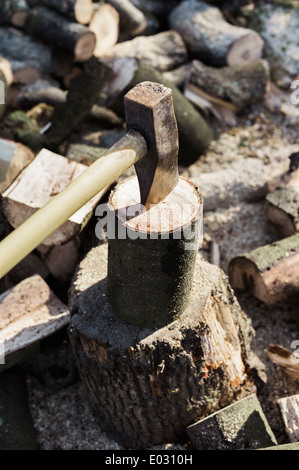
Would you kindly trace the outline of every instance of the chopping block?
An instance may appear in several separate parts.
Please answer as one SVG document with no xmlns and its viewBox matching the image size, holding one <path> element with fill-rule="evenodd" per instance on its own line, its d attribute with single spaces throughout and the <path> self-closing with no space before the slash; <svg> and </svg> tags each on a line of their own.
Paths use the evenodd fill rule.
<svg viewBox="0 0 299 470">
<path fill-rule="evenodd" d="M 143 82 L 128 92 L 125 98 L 127 128 L 137 130 L 146 141 L 148 150 L 145 156 L 135 164 L 136 176 L 124 180 L 111 191 L 106 211 L 96 228 L 96 234 L 102 233 L 101 229 L 105 221 L 107 238 L 99 240 L 95 235 L 92 246 L 78 267 L 70 291 L 71 317 L 69 335 L 82 380 L 86 387 L 102 430 L 125 447 L 139 449 L 159 444 L 183 441 L 186 437 L 186 427 L 201 418 L 256 390 L 247 374 L 252 334 L 250 323 L 238 303 L 224 273 L 221 269 L 202 260 L 198 253 L 202 235 L 202 198 L 197 187 L 189 181 L 178 176 L 178 134 L 170 89 L 151 82 Z"/>
</svg>

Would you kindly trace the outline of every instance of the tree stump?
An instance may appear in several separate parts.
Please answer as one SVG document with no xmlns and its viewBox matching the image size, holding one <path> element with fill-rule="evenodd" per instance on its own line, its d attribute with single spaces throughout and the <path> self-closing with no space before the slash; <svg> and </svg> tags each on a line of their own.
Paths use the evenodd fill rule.
<svg viewBox="0 0 299 470">
<path fill-rule="evenodd" d="M 107 244 L 103 243 L 90 249 L 78 268 L 70 292 L 70 302 L 72 306 L 72 315 L 69 334 L 82 379 L 86 386 L 103 430 L 123 445 L 132 448 L 140 448 L 168 442 L 176 442 L 186 437 L 185 428 L 197 420 L 229 404 L 233 401 L 253 391 L 254 387 L 250 387 L 247 379 L 246 368 L 252 332 L 249 321 L 241 310 L 222 270 L 197 258 L 195 266 L 189 305 L 176 320 L 161 328 L 135 326 L 117 316 L 113 311 L 107 295 Z M 144 298 L 144 304 L 152 300 Z"/>
</svg>

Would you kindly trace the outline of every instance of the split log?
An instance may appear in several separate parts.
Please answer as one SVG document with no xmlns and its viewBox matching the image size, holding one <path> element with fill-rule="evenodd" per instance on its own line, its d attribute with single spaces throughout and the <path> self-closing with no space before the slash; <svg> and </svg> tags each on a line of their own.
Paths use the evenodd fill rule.
<svg viewBox="0 0 299 470">
<path fill-rule="evenodd" d="M 0 70 L 4 75 L 7 83 L 10 87 L 14 81 L 14 78 L 11 64 L 8 59 L 4 58 L 5 57 L 0 57 Z"/>
<path fill-rule="evenodd" d="M 49 269 L 43 261 L 36 252 L 32 252 L 27 256 L 12 269 L 4 278 L 4 286 L 5 290 L 13 288 L 17 284 L 32 276 L 39 275 L 41 278 L 46 280 L 50 275 Z"/>
<path fill-rule="evenodd" d="M 234 161 L 228 168 L 210 173 L 203 173 L 196 177 L 191 178 L 193 182 L 197 185 L 203 195 L 204 201 L 204 210 L 209 211 L 217 209 L 220 207 L 228 207 L 243 201 L 251 202 L 255 202 L 265 197 L 269 190 L 263 162 L 255 157 L 248 159 L 242 159 Z"/>
<path fill-rule="evenodd" d="M 28 5 L 32 8 L 38 6 L 44 6 L 55 10 L 60 13 L 77 22 L 84 25 L 89 23 L 92 17 L 93 9 L 92 0 L 27 0 Z"/>
<path fill-rule="evenodd" d="M 235 105 L 238 111 L 253 103 L 261 102 L 269 91 L 270 83 L 270 73 L 268 63 L 264 60 L 257 61 L 229 67 L 215 68 L 206 66 L 201 61 L 193 60 L 189 77 L 184 88 L 188 90 L 189 83 L 192 85 L 192 92 L 209 99 L 209 95 L 212 102 L 214 97 L 219 98 Z"/>
<path fill-rule="evenodd" d="M 251 339 L 251 328 L 221 270 L 197 258 L 189 306 L 177 320 L 160 329 L 136 327 L 119 318 L 113 312 L 107 298 L 106 278 L 107 274 L 107 243 L 91 249 L 79 266 L 70 291 L 70 302 L 73 307 L 69 334 L 82 379 L 96 408 L 101 428 L 120 443 L 131 448 L 136 448 L 169 442 L 176 442 L 185 435 L 186 426 L 228 404 L 241 395 L 244 388 L 249 394 L 250 386 L 245 375 L 245 365 Z M 150 298 L 144 297 L 144 305 L 152 300 L 156 293 L 152 292 Z"/>
<path fill-rule="evenodd" d="M 32 83 L 41 77 L 42 73 L 51 73 L 52 56 L 52 52 L 50 47 L 13 28 L 0 28 L 0 49 L 3 56 L 10 61 L 14 76 L 14 81 L 17 83 L 23 83 L 27 84 Z"/>
<path fill-rule="evenodd" d="M 94 12 L 92 19 L 89 25 L 89 29 L 95 34 L 96 38 L 96 45 L 93 54 L 96 57 L 101 57 L 107 54 L 116 43 L 117 43 L 119 34 L 119 15 L 117 11 L 113 6 L 106 4 L 100 4 L 98 8 Z"/>
<path fill-rule="evenodd" d="M 299 298 L 299 273 L 298 269 L 299 257 L 299 233 L 292 236 L 273 243 L 268 245 L 262 246 L 250 252 L 232 259 L 229 265 L 229 278 L 233 288 L 245 290 L 269 305 L 290 300 Z"/>
<path fill-rule="evenodd" d="M 297 75 L 299 68 L 299 47 L 297 33 L 299 26 L 299 10 L 295 8 L 291 8 L 270 4 L 263 4 L 255 7 L 252 13 L 248 13 L 247 20 L 248 26 L 257 31 L 263 39 L 265 44 L 264 51 L 264 56 L 269 63 L 271 72 L 272 81 L 279 87 L 289 89 L 290 85 Z"/>
<path fill-rule="evenodd" d="M 34 154 L 30 149 L 19 143 L 0 138 L 0 189 L 2 193 L 14 180 L 23 169 L 26 166 L 34 159 Z"/>
<path fill-rule="evenodd" d="M 43 279 L 39 276 L 35 275 L 24 280 L 8 291 L 0 295 L 0 343 L 4 343 L 4 355 L 8 356 L 39 341 L 65 326 L 69 323 L 69 313 L 68 309 L 55 295 Z"/>
<path fill-rule="evenodd" d="M 50 128 L 45 134 L 45 138 L 48 146 L 54 149 L 67 138 L 70 136 L 73 131 L 88 115 L 92 107 L 98 99 L 101 91 L 111 72 L 110 68 L 95 59 L 89 62 L 86 67 L 84 72 L 77 76 L 71 81 L 67 96 L 66 102 L 56 107 L 51 124 Z"/>
<path fill-rule="evenodd" d="M 29 10 L 28 6 L 25 0 L 0 0 L 0 24 L 11 24 L 16 27 L 20 27 L 21 28 L 25 26 L 26 21 Z"/>
<path fill-rule="evenodd" d="M 260 59 L 262 55 L 263 45 L 263 41 L 257 32 L 245 28 L 231 25 L 225 21 L 219 9 L 197 0 L 184 0 L 170 13 L 169 20 L 170 27 L 180 33 L 194 57 L 216 66 L 235 65 L 240 65 L 248 61 L 254 61 Z"/>
<path fill-rule="evenodd" d="M 96 42 L 95 34 L 86 27 L 86 26 L 70 21 L 61 15 L 45 7 L 36 7 L 31 10 L 27 18 L 26 24 L 26 28 L 29 33 L 40 37 L 46 41 L 51 45 L 66 51 L 71 54 L 75 61 L 82 62 L 86 61 L 92 57 L 95 48 Z"/>
<path fill-rule="evenodd" d="M 172 90 L 173 101 L 179 134 L 179 163 L 186 165 L 192 163 L 207 149 L 212 139 L 212 131 L 201 115 L 176 87 L 161 74 L 147 64 L 131 58 L 125 58 L 107 62 L 113 68 L 114 74 L 108 84 L 107 94 L 110 98 L 107 102 L 107 106 L 114 110 L 119 116 L 124 116 L 123 95 L 137 84 L 147 80 L 162 84 Z"/>
<path fill-rule="evenodd" d="M 294 395 L 286 397 L 277 400 L 284 423 L 286 432 L 288 436 L 290 442 L 294 443 L 299 441 L 299 395 Z"/>
<path fill-rule="evenodd" d="M 256 394 L 253 394 L 222 409 L 187 428 L 187 432 L 196 450 L 232 450 L 257 449 L 261 447 L 265 447 L 277 445 L 276 439 L 271 429 Z"/>
<path fill-rule="evenodd" d="M 272 193 L 268 194 L 267 199 L 269 204 L 268 209 L 267 220 L 271 225 L 277 229 L 279 233 L 286 237 L 290 236 L 299 231 L 299 168 L 292 173 L 290 178 L 286 185 L 282 185 L 276 188 Z"/>
<path fill-rule="evenodd" d="M 129 0 L 106 0 L 111 5 L 118 11 L 120 20 L 120 25 L 121 31 L 127 33 L 131 36 L 136 36 L 140 34 L 144 31 L 147 26 L 147 20 L 145 16 L 142 11 L 135 7 L 133 3 Z"/>
<path fill-rule="evenodd" d="M 45 204 L 85 170 L 86 166 L 70 160 L 62 156 L 43 149 L 35 158 L 19 175 L 10 187 L 7 188 L 2 194 L 2 205 L 3 213 L 7 220 L 13 228 L 16 228 L 37 210 Z M 80 209 L 64 224 L 45 240 L 42 244 L 50 246 L 62 244 L 76 237 L 85 226 L 92 214 L 93 209 L 106 190 L 103 190 Z"/>
<path fill-rule="evenodd" d="M 70 281 L 79 262 L 80 252 L 79 252 L 81 243 L 79 237 L 78 237 L 64 244 L 51 247 L 41 244 L 37 249 L 39 254 L 51 273 L 57 281 L 61 284 L 65 284 Z"/>
<path fill-rule="evenodd" d="M 188 57 L 186 47 L 182 38 L 176 31 L 164 31 L 163 32 L 150 36 L 139 36 L 129 41 L 121 43 L 115 45 L 109 53 L 109 57 L 114 58 L 132 57 L 141 60 L 157 69 L 158 71 L 163 72 L 173 69 L 188 61 Z"/>
<path fill-rule="evenodd" d="M 279 345 L 270 344 L 266 352 L 272 362 L 276 364 L 281 368 L 283 375 L 287 376 L 294 380 L 298 382 L 299 380 L 299 354 L 295 352 L 291 352 L 285 348 Z"/>
</svg>

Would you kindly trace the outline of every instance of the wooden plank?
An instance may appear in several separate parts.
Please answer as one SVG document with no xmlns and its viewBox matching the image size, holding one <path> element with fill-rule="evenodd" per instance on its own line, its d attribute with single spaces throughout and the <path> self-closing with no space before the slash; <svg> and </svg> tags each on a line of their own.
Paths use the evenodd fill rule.
<svg viewBox="0 0 299 470">
<path fill-rule="evenodd" d="M 46 282 L 39 275 L 35 275 L 21 282 L 11 289 L 0 295 L 0 344 L 4 342 L 4 354 L 7 356 L 36 342 L 48 336 L 68 324 L 69 320 L 69 312 L 67 306 L 60 301 L 50 289 Z"/>
</svg>

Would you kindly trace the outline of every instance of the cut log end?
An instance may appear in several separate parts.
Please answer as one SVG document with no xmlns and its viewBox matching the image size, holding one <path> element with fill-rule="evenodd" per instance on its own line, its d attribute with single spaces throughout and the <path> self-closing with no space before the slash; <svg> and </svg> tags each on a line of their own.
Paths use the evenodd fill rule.
<svg viewBox="0 0 299 470">
<path fill-rule="evenodd" d="M 229 276 L 230 282 L 233 288 L 245 291 L 268 304 L 272 303 L 262 278 L 255 264 L 251 261 L 246 258 L 241 256 L 236 258 L 232 260 L 229 266 Z"/>
<path fill-rule="evenodd" d="M 96 37 L 95 35 L 92 31 L 88 31 L 90 32 L 87 32 L 79 38 L 76 44 L 74 51 L 74 57 L 75 61 L 82 62 L 89 60 L 92 56 L 96 46 Z"/>
<path fill-rule="evenodd" d="M 94 52 L 94 57 L 101 57 L 108 53 L 109 50 L 117 43 L 119 32 L 119 15 L 117 11 L 110 5 L 104 3 L 95 13 L 90 23 L 89 28 L 96 36 L 96 46 Z"/>
<path fill-rule="evenodd" d="M 252 62 L 261 58 L 263 50 L 264 43 L 261 37 L 254 31 L 250 31 L 249 33 L 241 37 L 234 42 L 228 53 L 227 58 L 227 63 L 229 66 L 240 65 L 247 62 Z"/>
<path fill-rule="evenodd" d="M 89 23 L 92 17 L 93 11 L 93 5 L 92 0 L 76 0 L 74 7 L 74 16 L 77 22 L 85 25 Z"/>
<path fill-rule="evenodd" d="M 28 10 L 23 10 L 25 11 L 19 11 L 14 13 L 11 18 L 11 23 L 15 26 L 21 28 L 25 27 L 26 20 L 28 15 Z"/>
</svg>

